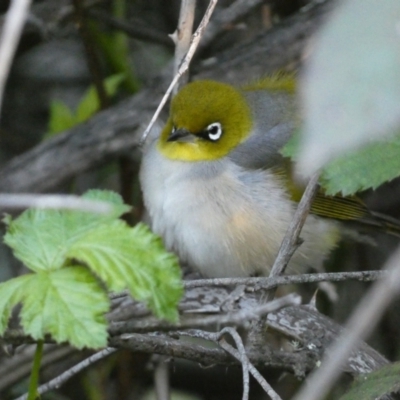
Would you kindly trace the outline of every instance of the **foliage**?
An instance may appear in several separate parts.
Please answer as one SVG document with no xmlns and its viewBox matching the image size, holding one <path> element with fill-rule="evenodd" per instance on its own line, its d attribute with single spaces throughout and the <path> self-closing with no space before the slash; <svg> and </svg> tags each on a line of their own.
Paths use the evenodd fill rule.
<svg viewBox="0 0 400 400">
<path fill-rule="evenodd" d="M 353 383 L 351 389 L 339 400 L 357 400 L 361 399 L 366 400 L 377 400 L 387 398 L 386 394 L 398 393 L 400 390 L 400 363 L 399 362 L 384 366 L 380 369 L 368 374 L 360 375 Z"/>
<path fill-rule="evenodd" d="M 45 137 L 48 138 L 53 136 L 58 133 L 71 128 L 87 120 L 100 109 L 100 103 L 97 92 L 94 86 L 92 84 L 84 95 L 75 112 L 71 111 L 62 101 L 54 100 L 51 103 L 50 108 L 49 131 Z M 117 90 L 124 78 L 124 74 L 117 74 L 104 79 L 104 87 L 108 96 L 114 96 Z"/>
<path fill-rule="evenodd" d="M 400 175 L 400 137 L 396 136 L 395 138 L 369 144 L 346 155 L 337 158 L 329 163 L 323 168 L 320 179 L 320 183 L 328 195 L 333 195 L 339 193 L 345 196 L 352 195 L 360 191 L 370 189 L 375 189 L 382 184 L 391 180 Z M 297 133 L 282 150 L 282 154 L 295 160 L 298 158 L 299 144 L 299 136 Z"/>
<path fill-rule="evenodd" d="M 14 220 L 9 217 L 5 218 L 8 228 L 4 240 L 14 253 L 33 273 L 21 276 L 0 284 L 0 334 L 5 331 L 12 308 L 22 302 L 21 322 L 25 332 L 37 340 L 42 339 L 49 333 L 57 342 L 68 341 L 77 348 L 88 347 L 98 348 L 107 345 L 107 326 L 104 314 L 110 306 L 104 287 L 117 292 L 127 289 L 135 299 L 145 301 L 158 317 L 176 320 L 177 316 L 176 306 L 182 293 L 179 268 L 176 257 L 164 250 L 160 239 L 150 232 L 145 225 L 139 224 L 132 228 L 117 218 L 129 210 L 116 193 L 92 189 L 82 197 L 89 199 L 104 201 L 114 206 L 111 214 L 98 214 L 66 210 L 27 210 Z"/>
</svg>

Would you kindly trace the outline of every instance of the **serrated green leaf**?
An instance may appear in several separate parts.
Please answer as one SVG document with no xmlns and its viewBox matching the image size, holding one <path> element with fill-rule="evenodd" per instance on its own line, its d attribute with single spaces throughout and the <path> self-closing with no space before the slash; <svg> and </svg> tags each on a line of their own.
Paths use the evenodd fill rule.
<svg viewBox="0 0 400 400">
<path fill-rule="evenodd" d="M 21 293 L 23 293 L 25 287 L 31 276 L 32 275 L 25 275 L 10 280 L 6 282 L 0 283 L 0 335 L 4 333 L 4 332 L 7 327 L 11 312 L 14 306 L 20 302 L 21 298 Z"/>
<path fill-rule="evenodd" d="M 20 294 L 23 305 L 21 312 L 21 322 L 25 332 L 37 340 L 43 339 L 46 334 L 50 334 L 54 340 L 60 343 L 68 341 L 72 345 L 78 348 L 88 347 L 93 348 L 105 347 L 107 340 L 107 325 L 104 314 L 109 308 L 109 299 L 93 274 L 84 267 L 67 267 L 55 271 L 26 275 L 30 278 L 25 283 L 23 295 Z"/>
<path fill-rule="evenodd" d="M 84 122 L 100 109 L 100 105 L 98 96 L 97 91 L 92 85 L 86 93 L 80 102 L 77 109 L 75 118 L 77 123 Z M 124 74 L 117 74 L 107 78 L 103 81 L 106 94 L 111 97 L 115 94 L 119 86 L 124 79 Z"/>
<path fill-rule="evenodd" d="M 78 241 L 73 244 L 68 252 L 68 256 L 83 262 L 89 266 L 106 284 L 110 289 L 117 292 L 127 288 L 133 297 L 138 300 L 145 301 L 157 316 L 175 321 L 177 317 L 176 306 L 182 294 L 182 287 L 180 277 L 180 271 L 176 257 L 166 252 L 161 243 L 160 239 L 150 232 L 146 226 L 139 225 L 132 229 L 122 221 L 115 221 L 107 225 L 99 227 L 89 232 Z"/>
<path fill-rule="evenodd" d="M 22 213 L 19 217 L 12 221 L 9 219 L 8 231 L 4 237 L 4 242 L 13 249 L 14 255 L 24 263 L 27 267 L 36 272 L 62 268 L 67 258 L 66 254 L 71 245 L 87 232 L 103 224 L 109 223 L 128 211 L 130 207 L 123 204 L 122 198 L 118 194 L 108 191 L 92 190 L 81 196 L 88 199 L 103 201 L 113 205 L 113 212 L 104 214 L 66 210 L 28 210 Z"/>
<path fill-rule="evenodd" d="M 345 196 L 352 195 L 360 191 L 366 190 L 371 188 L 375 189 L 382 184 L 400 176 L 400 137 L 398 136 L 389 140 L 372 143 L 337 159 L 329 163 L 323 169 L 321 174 L 320 183 L 325 190 L 326 194 L 333 195 L 340 193 Z M 281 154 L 296 161 L 298 157 L 299 143 L 299 134 L 295 134 L 282 150 Z"/>
<path fill-rule="evenodd" d="M 345 395 L 340 398 L 340 400 L 378 400 L 386 394 L 398 393 L 400 389 L 400 363 L 396 362 L 385 366 L 378 370 L 368 374 L 361 375 L 355 380 L 350 389 Z"/>
<path fill-rule="evenodd" d="M 48 132 L 45 136 L 46 139 L 58 133 L 71 128 L 76 125 L 76 120 L 71 110 L 62 102 L 58 100 L 53 100 L 50 105 L 50 116 Z"/>
<path fill-rule="evenodd" d="M 108 214 L 101 215 L 102 219 L 105 219 L 109 221 L 113 219 L 118 218 L 124 214 L 130 211 L 131 207 L 125 204 L 124 203 L 122 197 L 117 193 L 112 191 L 106 190 L 92 189 L 85 192 L 81 197 L 90 200 L 103 201 L 113 205 L 113 212 Z"/>
<path fill-rule="evenodd" d="M 354 194 L 359 191 L 365 190 L 370 188 L 374 189 L 382 184 L 400 176 L 400 138 L 397 138 L 383 142 L 374 143 L 346 156 L 341 157 L 328 164 L 321 176 L 321 183 L 328 195 L 333 195 L 339 192 L 346 196 Z"/>
<path fill-rule="evenodd" d="M 64 215 L 69 211 L 43 210 L 27 210 L 21 214 L 18 218 L 10 222 L 7 232 L 4 237 L 4 242 L 13 249 L 14 255 L 24 263 L 27 267 L 36 272 L 61 268 L 65 260 L 65 253 L 68 246 L 67 219 Z"/>
</svg>

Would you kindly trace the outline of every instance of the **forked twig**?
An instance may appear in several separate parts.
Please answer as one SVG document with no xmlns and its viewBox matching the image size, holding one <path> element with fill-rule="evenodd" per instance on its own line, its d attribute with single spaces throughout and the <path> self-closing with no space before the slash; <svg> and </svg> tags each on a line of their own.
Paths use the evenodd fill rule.
<svg viewBox="0 0 400 400">
<path fill-rule="evenodd" d="M 195 32 L 192 37 L 191 42 L 189 49 L 172 81 L 167 90 L 160 103 L 149 124 L 143 134 L 140 142 L 140 146 L 144 144 L 149 133 L 160 113 L 162 109 L 166 103 L 174 87 L 182 75 L 188 68 L 191 60 L 197 48 L 204 31 L 209 21 L 218 0 L 211 0 L 208 7 L 199 26 Z"/>
</svg>

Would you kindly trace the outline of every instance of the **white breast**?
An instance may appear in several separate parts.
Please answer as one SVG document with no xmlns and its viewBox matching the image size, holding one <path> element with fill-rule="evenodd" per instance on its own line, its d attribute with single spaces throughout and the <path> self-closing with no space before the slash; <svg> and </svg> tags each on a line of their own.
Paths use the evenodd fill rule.
<svg viewBox="0 0 400 400">
<path fill-rule="evenodd" d="M 203 163 L 191 163 L 169 160 L 160 154 L 154 146 L 150 146 L 142 163 L 140 176 L 145 204 L 151 219 L 151 226 L 154 232 L 162 236 L 167 249 L 176 252 L 182 261 L 199 270 L 204 276 L 217 277 L 231 277 L 248 276 L 252 274 L 267 274 L 272 265 L 280 246 L 281 241 L 293 214 L 294 206 L 287 197 L 277 177 L 268 171 L 255 171 L 247 172 L 229 160 Z M 305 226 L 302 237 L 306 240 L 290 264 L 295 268 L 306 265 L 315 266 L 321 262 L 334 242 L 327 240 L 327 236 L 332 229 L 332 225 L 328 222 L 311 217 Z"/>
</svg>

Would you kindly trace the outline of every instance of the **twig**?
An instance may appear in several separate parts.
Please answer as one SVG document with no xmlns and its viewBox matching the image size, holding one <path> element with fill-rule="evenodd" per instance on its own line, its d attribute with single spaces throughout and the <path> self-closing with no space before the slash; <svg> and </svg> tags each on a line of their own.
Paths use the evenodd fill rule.
<svg viewBox="0 0 400 400">
<path fill-rule="evenodd" d="M 294 400 L 317 400 L 323 398 L 328 392 L 340 374 L 342 366 L 351 352 L 363 338 L 367 337 L 376 326 L 387 306 L 399 292 L 400 286 L 400 247 L 389 260 L 386 265 L 387 273 L 382 280 L 373 285 L 353 312 L 342 333 L 333 346 L 327 351 L 326 355 L 322 361 L 322 365 L 311 377 L 301 391 L 297 395 Z"/>
<path fill-rule="evenodd" d="M 325 281 L 338 282 L 350 280 L 356 280 L 366 282 L 382 279 L 386 275 L 386 271 L 377 270 L 377 271 L 342 272 L 334 273 L 318 273 L 295 275 L 290 275 L 270 277 L 234 278 L 197 279 L 183 282 L 185 289 L 200 287 L 222 287 L 242 285 L 252 287 L 252 290 L 268 290 L 279 286 L 291 284 L 316 283 Z"/>
<path fill-rule="evenodd" d="M 94 354 L 86 359 L 75 365 L 57 377 L 51 380 L 47 383 L 39 386 L 37 393 L 41 395 L 51 390 L 59 388 L 63 384 L 78 373 L 89 366 L 113 353 L 117 351 L 117 349 L 108 347 Z M 27 400 L 27 394 L 26 394 L 14 399 L 17 400 Z"/>
<path fill-rule="evenodd" d="M 230 327 L 227 327 L 222 329 L 219 333 L 219 345 L 226 351 L 232 355 L 239 360 L 242 366 L 243 374 L 243 393 L 242 400 L 248 400 L 249 396 L 250 387 L 249 380 L 249 368 L 250 362 L 246 354 L 245 348 L 242 340 L 236 330 Z M 236 350 L 226 342 L 223 338 L 223 334 L 229 334 L 232 338 L 236 344 L 237 350 Z"/>
<path fill-rule="evenodd" d="M 291 258 L 299 245 L 299 235 L 307 217 L 313 200 L 318 190 L 318 185 L 319 173 L 315 173 L 309 181 L 300 201 L 297 209 L 285 235 L 271 271 L 270 276 L 271 277 L 282 275 L 286 268 Z M 274 297 L 276 291 L 272 290 L 267 295 L 267 299 L 270 300 Z"/>
<path fill-rule="evenodd" d="M 242 326 L 250 320 L 254 320 L 267 313 L 276 311 L 284 307 L 292 305 L 300 305 L 301 299 L 299 295 L 293 293 L 254 308 L 245 309 L 224 315 L 219 314 L 207 316 L 202 315 L 198 317 L 188 317 L 175 324 L 164 321 L 160 321 L 156 319 L 142 321 L 137 319 L 125 322 L 114 322 L 109 328 L 109 332 L 111 336 L 115 336 L 129 332 L 150 332 L 156 330 L 161 331 L 182 329 L 195 327 L 205 327 L 217 324 L 233 324 Z"/>
<path fill-rule="evenodd" d="M 99 213 L 110 213 L 113 209 L 111 205 L 102 201 L 91 200 L 72 195 L 51 195 L 29 194 L 0 194 L 0 209 L 23 209 L 27 208 L 50 209 L 68 209 L 80 211 Z"/>
<path fill-rule="evenodd" d="M 191 60 L 196 50 L 205 29 L 207 25 L 218 0 L 210 0 L 209 5 L 201 22 L 192 37 L 189 49 L 180 66 L 178 70 L 161 101 L 149 124 L 143 134 L 140 142 L 140 146 L 144 144 L 149 133 L 159 115 L 161 111 L 168 99 L 174 87 L 182 75 L 188 68 Z"/>
<path fill-rule="evenodd" d="M 181 5 L 177 30 L 170 36 L 176 45 L 174 61 L 174 68 L 173 75 L 178 74 L 179 68 L 186 54 L 188 53 L 192 36 L 192 35 L 196 4 L 196 0 L 181 0 Z M 175 94 L 180 90 L 178 89 L 187 83 L 189 76 L 187 72 L 183 73 L 173 90 L 173 94 Z"/>
<path fill-rule="evenodd" d="M 154 378 L 155 388 L 157 400 L 170 400 L 169 374 L 169 367 L 167 363 L 167 356 L 157 356 L 157 364 L 154 371 Z"/>
<path fill-rule="evenodd" d="M 248 364 L 249 371 L 258 382 L 265 392 L 270 396 L 272 400 L 282 400 L 281 398 L 272 388 L 259 372 L 253 365 L 250 361 Z M 226 342 L 224 341 L 220 341 L 220 346 L 226 351 L 236 358 L 240 356 L 239 352 Z"/>
<path fill-rule="evenodd" d="M 273 400 L 282 400 L 279 396 L 266 381 L 261 375 L 256 368 L 252 365 L 247 356 L 241 338 L 233 328 L 227 327 L 216 333 L 206 332 L 198 330 L 191 330 L 179 332 L 180 335 L 185 336 L 198 337 L 207 340 L 213 341 L 218 344 L 235 358 L 240 361 L 242 365 L 246 365 L 246 367 L 267 393 Z M 230 334 L 234 340 L 239 350 L 235 349 L 226 342 L 221 340 L 225 333 Z"/>
<path fill-rule="evenodd" d="M 4 91 L 6 82 L 12 62 L 22 31 L 28 12 L 30 6 L 31 0 L 12 0 L 9 7 L 3 27 L 0 40 L 0 112 L 1 110 Z"/>
</svg>

